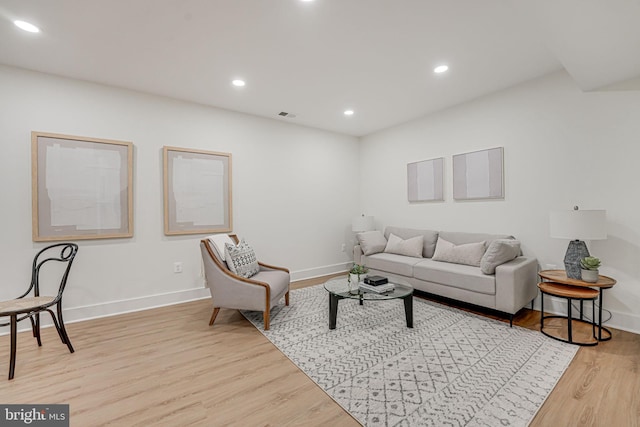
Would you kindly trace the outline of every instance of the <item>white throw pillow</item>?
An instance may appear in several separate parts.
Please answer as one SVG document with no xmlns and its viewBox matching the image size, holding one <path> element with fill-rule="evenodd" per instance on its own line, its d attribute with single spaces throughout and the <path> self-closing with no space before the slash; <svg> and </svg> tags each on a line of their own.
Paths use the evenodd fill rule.
<svg viewBox="0 0 640 427">
<path fill-rule="evenodd" d="M 438 239 L 433 257 L 431 258 L 435 261 L 438 261 L 461 264 L 479 267 L 485 251 L 486 241 L 464 244 L 460 245 L 456 245 L 439 237 Z"/>
<path fill-rule="evenodd" d="M 225 244 L 225 255 L 228 268 L 234 273 L 245 278 L 249 278 L 258 273 L 260 269 L 254 250 L 242 239 L 240 243 L 237 246 L 229 243 Z"/>
<path fill-rule="evenodd" d="M 397 236 L 391 233 L 389 237 L 388 241 L 384 250 L 385 253 L 391 253 L 413 257 L 422 258 L 423 242 L 424 237 L 421 235 L 404 240 Z"/>
<path fill-rule="evenodd" d="M 208 239 L 212 245 L 216 254 L 220 260 L 225 261 L 225 244 L 227 243 L 235 245 L 235 242 L 230 238 L 228 234 L 216 234 L 208 237 Z"/>
<path fill-rule="evenodd" d="M 494 274 L 497 266 L 514 259 L 520 255 L 520 243 L 518 240 L 506 239 L 495 239 L 489 246 L 486 252 L 482 258 L 480 266 L 481 270 L 484 274 Z"/>
<path fill-rule="evenodd" d="M 370 231 L 358 233 L 356 236 L 364 255 L 370 255 L 384 251 L 387 244 L 387 241 L 381 231 Z"/>
</svg>

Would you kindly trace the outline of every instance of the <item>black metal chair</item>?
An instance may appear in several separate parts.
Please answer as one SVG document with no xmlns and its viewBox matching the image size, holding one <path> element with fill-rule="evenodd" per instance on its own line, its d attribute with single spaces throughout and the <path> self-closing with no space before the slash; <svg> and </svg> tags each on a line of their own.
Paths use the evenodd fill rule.
<svg viewBox="0 0 640 427">
<path fill-rule="evenodd" d="M 1 324 L 0 326 L 10 325 L 11 337 L 11 348 L 9 373 L 8 380 L 13 379 L 15 370 L 17 335 L 17 322 L 29 318 L 32 326 L 33 335 L 37 340 L 38 346 L 42 345 L 40 335 L 40 313 L 46 311 L 50 313 L 59 336 L 63 344 L 66 344 L 70 352 L 74 351 L 66 331 L 62 315 L 62 297 L 67 281 L 71 266 L 78 250 L 78 246 L 73 243 L 59 243 L 47 247 L 39 251 L 33 259 L 31 283 L 27 291 L 16 299 L 0 302 L 0 317 L 10 317 L 10 322 Z M 44 265 L 50 262 L 55 262 L 49 265 L 47 269 L 57 263 L 62 263 L 60 268 L 62 275 L 56 296 L 40 296 L 40 288 L 41 272 Z M 57 311 L 57 316 L 51 309 L 55 304 Z"/>
</svg>

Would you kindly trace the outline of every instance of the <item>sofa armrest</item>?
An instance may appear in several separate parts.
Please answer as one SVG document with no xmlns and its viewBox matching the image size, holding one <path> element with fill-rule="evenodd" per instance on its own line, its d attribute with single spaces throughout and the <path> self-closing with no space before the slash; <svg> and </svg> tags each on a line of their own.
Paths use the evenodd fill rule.
<svg viewBox="0 0 640 427">
<path fill-rule="evenodd" d="M 495 275 L 496 281 L 496 309 L 503 312 L 514 314 L 537 296 L 537 281 L 538 266 L 537 259 L 520 256 L 512 260 L 496 267 Z"/>
<path fill-rule="evenodd" d="M 355 264 L 361 264 L 361 260 L 363 253 L 361 246 L 359 244 L 355 244 L 353 250 L 353 260 Z"/>
</svg>

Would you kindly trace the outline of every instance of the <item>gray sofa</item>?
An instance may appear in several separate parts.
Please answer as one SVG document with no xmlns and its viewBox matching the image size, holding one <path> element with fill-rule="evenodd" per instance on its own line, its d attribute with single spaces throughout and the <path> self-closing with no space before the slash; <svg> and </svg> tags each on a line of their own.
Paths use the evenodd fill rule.
<svg viewBox="0 0 640 427">
<path fill-rule="evenodd" d="M 511 322 L 514 314 L 537 297 L 537 275 L 538 267 L 536 259 L 522 256 L 519 247 L 519 243 L 511 236 L 473 233 L 421 230 L 397 227 L 387 227 L 384 232 L 385 239 L 389 239 L 391 233 L 404 240 L 423 235 L 422 258 L 391 253 L 368 250 L 369 255 L 363 254 L 363 247 L 359 244 L 354 247 L 354 263 L 365 265 L 369 270 L 369 275 L 375 274 L 387 277 L 393 282 L 411 285 L 417 290 L 491 309 L 508 314 Z M 492 247 L 498 246 L 504 239 L 511 240 L 518 245 L 515 258 L 496 266 L 494 274 L 484 274 L 479 266 L 466 265 L 449 262 L 436 261 L 432 259 L 434 254 L 438 237 L 456 245 L 460 245 L 484 241 L 487 249 L 495 239 L 502 239 Z M 360 242 L 365 246 L 364 235 L 359 235 Z"/>
</svg>

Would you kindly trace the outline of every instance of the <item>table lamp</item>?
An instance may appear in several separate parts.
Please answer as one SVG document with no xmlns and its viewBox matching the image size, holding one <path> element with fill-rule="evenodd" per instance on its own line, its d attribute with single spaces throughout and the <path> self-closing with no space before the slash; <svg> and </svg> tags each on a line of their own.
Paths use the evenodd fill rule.
<svg viewBox="0 0 640 427">
<path fill-rule="evenodd" d="M 553 238 L 570 239 L 571 240 L 567 249 L 564 260 L 565 270 L 568 278 L 581 280 L 581 272 L 580 261 L 582 258 L 590 256 L 586 243 L 582 240 L 602 240 L 607 238 L 606 229 L 606 210 L 579 210 L 578 205 L 572 210 L 550 212 L 550 236 Z"/>
<path fill-rule="evenodd" d="M 363 214 L 360 216 L 354 217 L 352 221 L 352 232 L 362 232 L 375 230 L 374 220 L 373 216 L 366 216 Z"/>
</svg>

